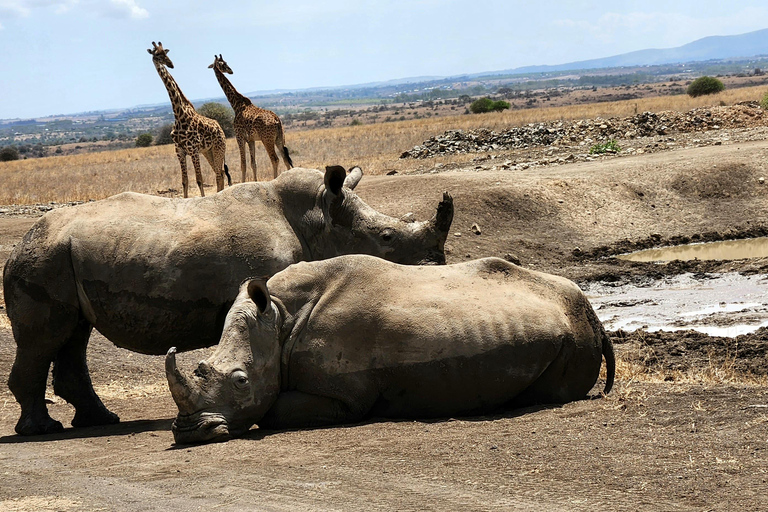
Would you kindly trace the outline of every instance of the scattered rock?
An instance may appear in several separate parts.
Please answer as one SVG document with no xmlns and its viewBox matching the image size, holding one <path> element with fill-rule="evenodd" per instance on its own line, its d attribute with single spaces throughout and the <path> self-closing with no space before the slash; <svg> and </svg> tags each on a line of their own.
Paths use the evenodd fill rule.
<svg viewBox="0 0 768 512">
<path fill-rule="evenodd" d="M 498 132 L 487 129 L 463 130 L 449 130 L 424 142 L 401 154 L 401 158 L 427 158 L 443 155 L 561 145 L 580 144 L 587 146 L 616 139 L 630 139 L 679 133 L 700 132 L 730 128 L 751 128 L 768 124 L 768 112 L 759 107 L 755 102 L 743 102 L 735 105 L 696 108 L 686 112 L 667 111 L 639 113 L 631 117 L 605 119 L 599 118 L 574 121 L 560 121 L 544 123 L 532 123 Z M 575 155 L 569 155 L 564 160 L 570 162 L 576 160 Z M 675 143 L 673 138 L 665 138 L 664 142 Z M 503 165 L 510 166 L 510 162 Z"/>
<path fill-rule="evenodd" d="M 474 223 L 471 227 L 472 232 L 477 235 L 480 235 L 481 233 L 480 226 L 479 228 L 478 224 Z"/>
</svg>

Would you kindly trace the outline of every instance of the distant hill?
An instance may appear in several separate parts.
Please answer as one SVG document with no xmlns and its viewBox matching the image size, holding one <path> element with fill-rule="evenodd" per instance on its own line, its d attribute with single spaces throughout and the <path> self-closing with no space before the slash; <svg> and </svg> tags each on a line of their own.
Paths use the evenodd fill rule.
<svg viewBox="0 0 768 512">
<path fill-rule="evenodd" d="M 556 71 L 580 70 L 632 66 L 657 65 L 742 57 L 750 57 L 760 55 L 768 55 L 768 28 L 744 34 L 729 36 L 709 36 L 675 48 L 661 49 L 646 49 L 603 58 L 573 62 L 556 65 L 543 65 L 523 67 L 499 71 L 478 73 L 468 76 L 476 77 L 500 75 L 551 72 Z"/>
</svg>

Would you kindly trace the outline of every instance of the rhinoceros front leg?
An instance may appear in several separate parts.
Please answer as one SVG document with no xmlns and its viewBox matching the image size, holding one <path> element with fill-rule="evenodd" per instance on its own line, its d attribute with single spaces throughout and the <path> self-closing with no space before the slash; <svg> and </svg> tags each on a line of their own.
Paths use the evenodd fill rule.
<svg viewBox="0 0 768 512">
<path fill-rule="evenodd" d="M 260 428 L 277 429 L 308 427 L 316 427 L 344 423 L 353 423 L 361 421 L 367 411 L 357 407 L 353 408 L 339 400 L 323 396 L 315 395 L 297 391 L 286 391 L 279 394 L 275 403 L 258 424 Z"/>
<path fill-rule="evenodd" d="M 72 422 L 72 427 L 81 427 L 119 423 L 119 417 L 107 409 L 94 391 L 87 366 L 86 349 L 93 326 L 85 319 L 81 317 L 78 324 L 65 344 L 60 349 L 54 362 L 53 375 L 53 385 L 55 394 L 63 398 L 75 408 L 76 412 Z"/>
</svg>

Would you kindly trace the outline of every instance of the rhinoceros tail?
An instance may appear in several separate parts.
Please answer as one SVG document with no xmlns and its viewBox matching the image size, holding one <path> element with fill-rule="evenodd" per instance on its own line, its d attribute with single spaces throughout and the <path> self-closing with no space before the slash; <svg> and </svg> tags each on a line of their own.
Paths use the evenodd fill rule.
<svg viewBox="0 0 768 512">
<path fill-rule="evenodd" d="M 602 339 L 602 352 L 606 362 L 606 380 L 603 393 L 608 394 L 611 390 L 613 386 L 615 377 L 615 371 L 616 367 L 614 350 L 611 338 L 607 334 L 601 324 L 600 328 Z"/>
<path fill-rule="evenodd" d="M 614 383 L 616 366 L 614 349 L 611 339 L 606 332 L 601 322 L 591 306 L 587 302 L 586 307 L 586 312 L 588 320 L 592 327 L 594 334 L 601 340 L 601 351 L 606 363 L 606 380 L 603 394 L 608 394 L 611 390 Z"/>
</svg>

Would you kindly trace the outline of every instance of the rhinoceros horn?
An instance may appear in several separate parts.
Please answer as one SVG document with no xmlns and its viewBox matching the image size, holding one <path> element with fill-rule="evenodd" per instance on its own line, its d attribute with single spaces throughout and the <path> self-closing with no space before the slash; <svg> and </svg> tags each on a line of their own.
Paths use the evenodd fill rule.
<svg viewBox="0 0 768 512">
<path fill-rule="evenodd" d="M 439 204 L 435 215 L 431 221 L 434 225 L 436 230 L 447 234 L 450 228 L 453 218 L 454 212 L 452 196 L 447 192 L 443 192 L 443 199 Z"/>
<path fill-rule="evenodd" d="M 190 413 L 194 412 L 199 408 L 198 405 L 200 394 L 194 390 L 192 385 L 188 380 L 179 370 L 176 363 L 176 347 L 171 347 L 166 356 L 165 366 L 167 378 L 172 396 L 181 413 Z"/>
</svg>

